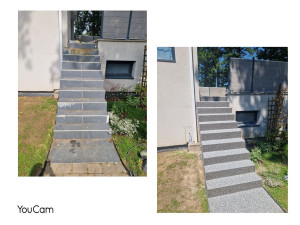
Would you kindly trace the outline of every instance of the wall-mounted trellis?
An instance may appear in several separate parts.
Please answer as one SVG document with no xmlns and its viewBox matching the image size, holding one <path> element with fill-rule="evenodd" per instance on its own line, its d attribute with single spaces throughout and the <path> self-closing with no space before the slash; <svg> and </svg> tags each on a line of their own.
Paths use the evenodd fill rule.
<svg viewBox="0 0 300 225">
<path fill-rule="evenodd" d="M 147 45 L 145 45 L 144 50 L 144 56 L 143 63 L 142 78 L 142 87 L 146 88 L 147 86 Z"/>
</svg>

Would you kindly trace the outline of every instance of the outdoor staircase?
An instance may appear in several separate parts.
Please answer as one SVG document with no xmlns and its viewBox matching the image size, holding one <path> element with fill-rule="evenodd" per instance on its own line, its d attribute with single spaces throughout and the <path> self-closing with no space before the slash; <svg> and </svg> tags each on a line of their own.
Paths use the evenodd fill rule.
<svg viewBox="0 0 300 225">
<path fill-rule="evenodd" d="M 250 159 L 249 151 L 245 147 L 245 142 L 241 137 L 241 131 L 239 128 L 226 97 L 208 97 L 202 96 L 197 104 L 202 151 L 205 178 L 206 182 L 206 192 L 211 212 L 283 212 L 280 208 L 262 187 L 262 180 L 255 172 L 255 165 Z"/>
<path fill-rule="evenodd" d="M 102 75 L 100 60 L 97 44 L 93 43 L 69 43 L 63 54 L 62 69 L 61 73 L 58 106 L 56 118 L 56 124 L 54 130 L 54 142 L 51 149 L 49 158 L 51 163 L 120 163 L 119 157 L 111 140 L 110 127 L 108 123 L 107 104 L 105 98 L 104 81 Z"/>
</svg>

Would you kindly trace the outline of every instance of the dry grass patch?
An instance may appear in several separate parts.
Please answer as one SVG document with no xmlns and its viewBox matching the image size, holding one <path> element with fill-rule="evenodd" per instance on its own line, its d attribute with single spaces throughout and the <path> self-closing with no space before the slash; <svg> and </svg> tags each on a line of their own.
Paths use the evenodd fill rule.
<svg viewBox="0 0 300 225">
<path fill-rule="evenodd" d="M 179 150 L 177 151 L 158 153 L 158 181 L 157 185 L 158 203 L 158 212 L 208 212 L 208 205 L 204 188 L 203 172 L 201 162 L 198 155 L 194 153 L 189 153 L 185 150 Z"/>
<path fill-rule="evenodd" d="M 53 128 L 55 123 L 55 119 L 57 107 L 57 101 L 51 97 L 25 97 L 21 96 L 23 97 L 18 97 L 18 176 L 32 176 L 36 175 L 38 170 L 42 168 L 52 141 L 53 135 Z"/>
</svg>

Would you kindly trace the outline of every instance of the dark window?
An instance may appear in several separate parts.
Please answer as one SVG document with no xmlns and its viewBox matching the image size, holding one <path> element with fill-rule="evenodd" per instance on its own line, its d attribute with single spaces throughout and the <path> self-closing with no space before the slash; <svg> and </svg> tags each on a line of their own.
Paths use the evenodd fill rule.
<svg viewBox="0 0 300 225">
<path fill-rule="evenodd" d="M 158 47 L 157 50 L 157 59 L 158 61 L 167 62 L 175 62 L 175 51 L 174 47 Z"/>
<path fill-rule="evenodd" d="M 133 79 L 132 72 L 133 65 L 134 61 L 107 61 L 106 64 L 106 72 L 105 77 L 108 79 Z"/>
<path fill-rule="evenodd" d="M 239 126 L 256 126 L 257 121 L 257 117 L 258 111 L 236 111 L 236 121 L 238 122 Z"/>
</svg>

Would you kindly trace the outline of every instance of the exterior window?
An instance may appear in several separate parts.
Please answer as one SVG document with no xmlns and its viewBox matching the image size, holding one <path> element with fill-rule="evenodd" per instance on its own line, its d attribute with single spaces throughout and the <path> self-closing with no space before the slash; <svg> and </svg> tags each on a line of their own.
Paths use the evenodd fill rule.
<svg viewBox="0 0 300 225">
<path fill-rule="evenodd" d="M 133 79 L 132 73 L 133 63 L 135 62 L 131 61 L 107 61 L 106 64 L 106 73 L 105 75 L 106 79 Z"/>
<path fill-rule="evenodd" d="M 175 62 L 175 51 L 174 47 L 158 47 L 157 50 L 157 59 L 158 61 L 167 62 Z"/>
<path fill-rule="evenodd" d="M 257 121 L 257 117 L 258 111 L 237 111 L 236 114 L 236 121 L 238 122 L 239 126 L 239 127 L 244 126 L 256 126 Z"/>
</svg>

